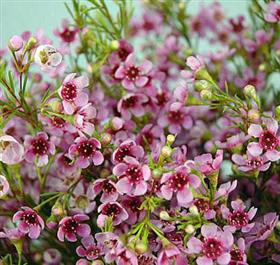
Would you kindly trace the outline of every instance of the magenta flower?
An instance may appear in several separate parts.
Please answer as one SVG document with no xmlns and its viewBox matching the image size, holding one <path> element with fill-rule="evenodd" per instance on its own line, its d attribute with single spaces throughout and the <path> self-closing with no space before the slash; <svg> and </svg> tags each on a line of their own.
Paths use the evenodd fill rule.
<svg viewBox="0 0 280 265">
<path fill-rule="evenodd" d="M 15 139 L 12 136 L 8 135 L 4 135 L 0 137 L 0 161 L 4 163 L 9 165 L 16 164 L 22 161 L 24 156 L 24 149 L 22 145 Z"/>
<path fill-rule="evenodd" d="M 236 200 L 231 202 L 231 206 L 233 210 L 232 212 L 224 205 L 221 206 L 222 217 L 228 221 L 228 226 L 227 224 L 226 228 L 229 228 L 232 233 L 236 231 L 237 229 L 241 229 L 242 232 L 245 233 L 251 230 L 254 225 L 254 223 L 249 223 L 254 217 L 257 211 L 257 208 L 251 207 L 249 211 L 247 212 L 245 211 L 245 207 L 244 203 L 240 200 Z"/>
<path fill-rule="evenodd" d="M 120 193 L 134 196 L 138 196 L 142 195 L 146 193 L 148 187 L 147 182 L 151 176 L 151 171 L 147 165 L 141 165 L 135 158 L 129 157 L 125 157 L 123 160 L 124 162 L 117 164 L 113 169 L 113 174 L 120 178 L 116 184 L 117 189 Z"/>
<path fill-rule="evenodd" d="M 164 133 L 162 128 L 156 125 L 150 124 L 146 124 L 143 129 L 139 132 L 137 137 L 136 140 L 137 144 L 139 144 L 144 147 L 148 147 L 147 146 L 151 148 L 155 146 L 159 141 L 164 141 Z"/>
<path fill-rule="evenodd" d="M 102 204 L 99 206 L 98 211 L 100 213 L 97 219 L 97 225 L 100 227 L 104 227 L 109 216 L 110 218 L 111 216 L 113 223 L 114 226 L 121 224 L 124 221 L 128 219 L 128 215 L 125 209 L 117 202 L 107 202 L 109 203 Z"/>
<path fill-rule="evenodd" d="M 76 156 L 77 158 L 75 164 L 78 167 L 82 168 L 86 168 L 90 165 L 91 161 L 92 161 L 95 166 L 101 165 L 103 163 L 104 159 L 103 154 L 98 150 L 101 149 L 101 144 L 97 139 L 93 138 L 88 139 L 84 137 L 79 137 L 75 139 L 75 143 L 70 146 L 69 151 L 69 157 L 73 160 Z"/>
<path fill-rule="evenodd" d="M 200 185 L 200 181 L 198 177 L 192 174 L 190 174 L 190 169 L 185 166 L 181 166 L 177 168 L 176 167 L 175 172 L 173 172 L 167 173 L 162 175 L 161 182 L 162 186 L 161 187 L 161 193 L 164 198 L 170 201 L 174 193 L 175 194 L 179 205 L 184 206 L 193 200 L 193 195 L 190 189 L 190 185 L 194 188 L 198 188 Z"/>
<path fill-rule="evenodd" d="M 232 161 L 237 165 L 239 170 L 244 172 L 255 171 L 266 171 L 270 167 L 271 161 L 270 163 L 266 156 L 252 156 L 247 150 L 247 155 L 241 156 L 243 155 L 235 154 L 232 157 Z"/>
<path fill-rule="evenodd" d="M 205 219 L 208 220 L 212 219 L 216 216 L 216 212 L 211 207 L 209 200 L 201 199 L 196 199 L 194 203 L 195 207 L 196 206 L 200 213 L 202 213 Z"/>
<path fill-rule="evenodd" d="M 247 261 L 247 257 L 245 251 L 245 241 L 243 238 L 239 238 L 237 242 L 237 248 L 233 247 L 233 248 L 230 252 L 231 257 L 231 261 L 230 261 L 229 265 L 248 265 Z"/>
<path fill-rule="evenodd" d="M 142 158 L 144 156 L 144 152 L 143 148 L 135 143 L 135 141 L 131 140 L 127 140 L 123 142 L 119 145 L 119 146 L 114 152 L 112 156 L 113 162 L 116 164 L 122 162 L 123 162 L 124 158 L 128 156 L 138 159 Z"/>
<path fill-rule="evenodd" d="M 146 95 L 137 93 L 138 94 L 128 93 L 118 102 L 118 106 L 117 107 L 119 112 L 125 120 L 130 120 L 132 115 L 132 114 L 136 116 L 137 117 L 143 116 L 145 114 L 145 110 L 143 106 L 144 103 L 148 102 L 148 98 Z"/>
<path fill-rule="evenodd" d="M 192 127 L 193 123 L 192 119 L 189 114 L 189 108 L 185 107 L 183 103 L 179 102 L 175 102 L 170 105 L 170 106 L 167 113 L 166 113 L 159 118 L 158 123 L 160 126 L 164 128 L 168 126 L 169 133 L 176 134 L 181 133 L 182 127 L 185 129 L 189 129 Z"/>
<path fill-rule="evenodd" d="M 197 238 L 193 237 L 189 240 L 187 244 L 188 248 L 190 254 L 202 254 L 196 260 L 197 265 L 212 265 L 214 261 L 221 265 L 229 264 L 231 257 L 229 252 L 233 244 L 234 239 L 232 235 L 229 231 L 222 231 L 217 225 L 213 224 L 206 224 L 208 225 L 203 225 L 201 229 L 201 233 L 203 237 L 201 240 Z"/>
<path fill-rule="evenodd" d="M 183 256 L 183 255 L 177 247 L 171 244 L 166 247 L 162 249 L 158 256 L 157 263 L 159 265 L 169 265 L 173 264 L 182 265 L 188 265 L 187 258 Z"/>
<path fill-rule="evenodd" d="M 65 237 L 68 241 L 73 242 L 77 241 L 77 235 L 78 235 L 83 238 L 89 236 L 91 231 L 90 226 L 87 224 L 83 224 L 82 222 L 89 220 L 88 216 L 84 214 L 78 214 L 69 217 L 65 217 L 59 222 L 59 226 L 57 234 L 58 239 L 63 242 Z"/>
<path fill-rule="evenodd" d="M 217 150 L 216 157 L 213 159 L 211 154 L 205 154 L 198 156 L 196 156 L 194 160 L 197 165 L 199 170 L 204 174 L 206 175 L 210 175 L 218 172 L 221 166 L 222 160 L 223 162 L 223 150 Z"/>
<path fill-rule="evenodd" d="M 84 90 L 82 89 L 88 86 L 89 82 L 88 78 L 85 76 L 75 77 L 77 73 L 72 73 L 68 75 L 67 75 L 58 91 L 60 98 L 61 98 L 65 113 L 70 115 L 74 113 L 74 112 L 77 107 L 81 107 L 87 104 L 88 102 L 88 96 L 85 92 L 81 91 Z"/>
<path fill-rule="evenodd" d="M 102 194 L 100 200 L 102 203 L 106 203 L 114 201 L 118 200 L 117 199 L 119 194 L 118 194 L 116 186 L 114 182 L 108 179 L 96 179 L 93 184 L 88 190 L 88 194 L 87 194 L 89 198 L 94 199 L 98 194 L 102 192 Z"/>
<path fill-rule="evenodd" d="M 86 257 L 86 259 L 91 261 L 97 259 L 104 254 L 103 248 L 102 245 L 98 244 L 96 244 L 94 239 L 93 236 L 89 235 L 91 236 L 85 237 L 81 240 L 82 245 L 78 247 L 77 247 L 76 251 L 79 256 L 82 257 Z"/>
<path fill-rule="evenodd" d="M 69 23 L 67 19 L 63 19 L 61 24 L 62 26 L 62 30 L 59 30 L 58 28 L 54 30 L 54 35 L 60 37 L 63 42 L 68 43 L 74 42 L 76 39 L 76 35 L 78 31 L 78 29 L 74 28 L 73 29 L 69 27 Z"/>
<path fill-rule="evenodd" d="M 267 22 L 274 23 L 279 23 L 280 21 L 280 5 L 278 3 L 274 2 L 270 2 L 267 7 L 268 7 L 267 10 L 266 15 L 265 13 L 264 17 Z"/>
<path fill-rule="evenodd" d="M 7 194 L 9 190 L 9 183 L 6 178 L 7 177 L 5 177 L 2 175 L 0 175 L 0 198 Z"/>
<path fill-rule="evenodd" d="M 265 152 L 265 156 L 271 161 L 276 161 L 280 159 L 280 152 L 277 150 L 280 145 L 280 137 L 278 134 L 277 136 L 278 128 L 278 123 L 276 120 L 272 119 L 265 119 L 264 122 L 265 126 L 265 130 L 261 125 L 255 124 L 251 124 L 248 130 L 248 134 L 253 137 L 258 138 L 259 138 L 259 142 L 258 143 L 254 142 L 249 143 L 248 147 L 247 148 L 250 153 L 254 156 L 259 156 L 264 152 Z"/>
<path fill-rule="evenodd" d="M 21 207 L 21 210 L 15 213 L 12 219 L 14 223 L 18 221 L 19 221 L 18 227 L 19 231 L 23 233 L 28 235 L 31 239 L 37 239 L 44 228 L 44 223 L 43 219 L 39 216 L 37 212 L 32 209 L 28 207 Z"/>
<path fill-rule="evenodd" d="M 149 80 L 147 76 L 147 74 L 151 71 L 152 67 L 152 63 L 151 62 L 146 60 L 142 65 L 138 66 L 135 65 L 135 59 L 133 54 L 130 54 L 126 59 L 123 65 L 120 65 L 118 69 L 117 69 L 115 73 L 115 77 L 122 80 L 122 83 L 123 87 L 129 90 L 134 91 L 139 87 L 143 87 L 147 84 Z"/>
<path fill-rule="evenodd" d="M 35 137 L 29 136 L 30 135 L 25 136 L 24 144 L 26 152 L 25 155 L 25 159 L 29 162 L 31 163 L 35 161 L 36 165 L 40 167 L 48 164 L 48 156 L 49 154 L 54 155 L 55 153 L 55 146 L 51 139 L 49 142 L 49 138 L 48 135 L 44 132 L 39 132 Z"/>
<path fill-rule="evenodd" d="M 125 221 L 129 224 L 134 224 L 136 223 L 138 219 L 140 219 L 145 216 L 145 211 L 139 209 L 143 201 L 140 196 L 131 196 L 125 195 L 127 196 L 122 197 L 121 201 L 121 205 L 125 208 L 129 216 L 129 218 Z"/>
</svg>

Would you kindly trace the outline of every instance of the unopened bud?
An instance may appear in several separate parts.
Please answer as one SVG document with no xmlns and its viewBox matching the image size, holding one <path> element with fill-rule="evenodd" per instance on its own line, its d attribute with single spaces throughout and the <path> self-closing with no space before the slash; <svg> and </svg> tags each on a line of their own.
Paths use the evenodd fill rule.
<svg viewBox="0 0 280 265">
<path fill-rule="evenodd" d="M 204 100 L 211 100 L 212 98 L 212 92 L 208 90 L 202 90 L 200 93 L 201 98 Z"/>
<path fill-rule="evenodd" d="M 208 83 L 206 80 L 198 80 L 200 81 L 195 81 L 194 86 L 195 90 L 199 92 L 203 90 L 208 90 L 210 87 L 209 81 Z"/>
<path fill-rule="evenodd" d="M 30 37 L 26 44 L 25 49 L 27 50 L 31 49 L 36 45 L 37 41 L 34 37 Z"/>
<path fill-rule="evenodd" d="M 114 40 L 112 42 L 111 40 L 110 47 L 112 50 L 118 50 L 120 46 L 119 41 L 115 40 Z"/>
<path fill-rule="evenodd" d="M 164 220 L 165 221 L 169 221 L 170 220 L 170 216 L 167 211 L 161 211 L 160 214 L 160 219 Z"/>
<path fill-rule="evenodd" d="M 101 260 L 96 260 L 92 261 L 91 265 L 104 265 L 104 262 Z"/>
<path fill-rule="evenodd" d="M 167 142 L 169 145 L 173 144 L 175 140 L 175 136 L 171 134 L 170 133 L 167 137 Z"/>
<path fill-rule="evenodd" d="M 185 231 L 187 234 L 191 234 L 194 233 L 195 229 L 196 228 L 192 225 L 187 225 L 185 229 Z"/>
<path fill-rule="evenodd" d="M 263 71 L 262 72 L 266 70 L 266 66 L 263 62 L 263 64 L 260 64 L 259 67 L 259 71 Z"/>
<path fill-rule="evenodd" d="M 165 158 L 167 158 L 171 156 L 172 154 L 172 148 L 168 146 L 164 146 L 161 151 L 161 155 Z"/>
<path fill-rule="evenodd" d="M 244 88 L 244 94 L 248 97 L 250 97 L 254 99 L 256 98 L 256 90 L 254 86 L 250 85 L 246 85 Z"/>
<path fill-rule="evenodd" d="M 280 105 L 276 107 L 275 110 L 275 117 L 277 121 L 280 121 Z"/>
<path fill-rule="evenodd" d="M 108 133 L 102 133 L 101 138 L 101 144 L 103 145 L 107 145 L 111 142 L 112 138 L 112 136 Z"/>
<path fill-rule="evenodd" d="M 153 177 L 155 178 L 159 178 L 162 174 L 162 173 L 160 169 L 155 169 L 151 172 L 153 173 Z"/>
<path fill-rule="evenodd" d="M 16 35 L 15 35 L 10 39 L 9 44 L 9 48 L 14 51 L 17 51 L 21 49 L 23 45 L 23 40 L 20 36 Z"/>
<path fill-rule="evenodd" d="M 189 212 L 193 215 L 199 215 L 199 213 L 198 208 L 194 205 L 189 208 Z"/>
<path fill-rule="evenodd" d="M 148 248 L 147 243 L 146 243 L 142 241 L 141 241 L 137 243 L 136 243 L 135 247 L 135 251 L 139 254 L 143 254 L 147 252 Z"/>
<path fill-rule="evenodd" d="M 124 123 L 123 119 L 122 119 L 118 117 L 114 117 L 112 120 L 112 129 L 117 131 L 121 129 L 123 127 Z"/>
<path fill-rule="evenodd" d="M 248 117 L 250 120 L 251 121 L 258 121 L 260 117 L 260 115 L 259 111 L 255 109 L 251 109 L 248 113 Z"/>
</svg>

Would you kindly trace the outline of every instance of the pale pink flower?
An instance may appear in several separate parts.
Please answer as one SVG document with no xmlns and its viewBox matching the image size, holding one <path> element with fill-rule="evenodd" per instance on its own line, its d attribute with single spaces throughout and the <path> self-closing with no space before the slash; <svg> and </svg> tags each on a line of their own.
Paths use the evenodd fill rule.
<svg viewBox="0 0 280 265">
<path fill-rule="evenodd" d="M 9 190 L 10 186 L 9 187 L 9 183 L 6 178 L 7 177 L 5 177 L 2 175 L 0 175 L 0 198 L 7 194 Z"/>
<path fill-rule="evenodd" d="M 12 136 L 8 135 L 4 135 L 0 137 L 0 161 L 4 163 L 9 165 L 16 164 L 22 161 L 24 157 L 24 149 L 22 145 L 15 139 Z"/>
</svg>

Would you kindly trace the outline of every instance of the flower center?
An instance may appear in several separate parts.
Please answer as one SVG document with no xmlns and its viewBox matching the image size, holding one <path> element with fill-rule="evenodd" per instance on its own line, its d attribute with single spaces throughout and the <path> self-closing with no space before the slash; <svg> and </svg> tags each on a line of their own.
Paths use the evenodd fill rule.
<svg viewBox="0 0 280 265">
<path fill-rule="evenodd" d="M 199 199 L 197 200 L 196 200 L 194 204 L 195 204 L 195 205 L 199 210 L 199 211 L 203 212 L 207 212 L 210 208 L 210 206 L 209 202 L 203 199 Z"/>
<path fill-rule="evenodd" d="M 209 238 L 204 240 L 203 247 L 202 247 L 204 255 L 208 257 L 208 258 L 215 259 L 221 255 L 223 251 L 223 246 L 221 242 L 215 238 Z"/>
<path fill-rule="evenodd" d="M 125 60 L 129 54 L 129 52 L 125 49 L 119 49 L 118 51 L 118 55 L 121 60 L 121 61 L 125 61 Z"/>
<path fill-rule="evenodd" d="M 84 142 L 80 144 L 77 149 L 78 149 L 79 154 L 83 157 L 85 158 L 89 157 L 93 155 L 95 151 L 95 147 L 89 142 Z"/>
<path fill-rule="evenodd" d="M 172 177 L 169 179 L 168 184 L 169 188 L 170 188 L 175 191 L 181 190 L 189 183 L 188 176 L 183 174 L 184 173 L 177 172 L 179 173 L 174 173 Z"/>
<path fill-rule="evenodd" d="M 157 103 L 160 107 L 161 106 L 165 105 L 166 102 L 168 102 L 169 98 L 167 94 L 168 93 L 163 92 L 161 93 L 159 93 L 156 95 Z"/>
<path fill-rule="evenodd" d="M 93 245 L 89 247 L 86 251 L 86 257 L 92 259 L 97 259 L 100 255 L 100 251 L 99 247 Z"/>
<path fill-rule="evenodd" d="M 147 144 L 150 145 L 153 143 L 154 137 L 152 133 L 150 132 L 145 132 L 144 134 L 143 132 L 140 142 L 141 146 L 146 146 Z"/>
<path fill-rule="evenodd" d="M 47 141 L 41 138 L 39 139 L 34 139 L 31 144 L 32 144 L 32 149 L 33 153 L 37 154 L 38 155 L 45 155 L 47 153 L 48 149 L 49 146 Z"/>
<path fill-rule="evenodd" d="M 138 261 L 138 265 L 154 265 L 156 264 L 156 260 L 153 257 L 142 255 L 143 254 L 137 256 Z"/>
<path fill-rule="evenodd" d="M 127 201 L 123 202 L 125 203 L 123 204 L 130 208 L 131 211 L 134 212 L 139 212 L 139 209 L 142 203 L 141 199 L 137 197 L 130 197 Z"/>
<path fill-rule="evenodd" d="M 143 177 L 142 170 L 136 165 L 130 165 L 128 169 L 126 170 L 125 174 L 128 178 L 133 184 L 138 182 L 143 179 Z"/>
<path fill-rule="evenodd" d="M 68 220 L 64 223 L 63 228 L 67 231 L 65 232 L 72 233 L 76 233 L 78 225 L 78 222 L 72 218 Z"/>
<path fill-rule="evenodd" d="M 109 216 L 110 216 L 114 219 L 120 212 L 120 209 L 118 205 L 114 204 L 108 204 L 103 208 L 102 213 L 103 214 Z"/>
<path fill-rule="evenodd" d="M 277 148 L 279 144 L 277 137 L 270 132 L 268 131 L 266 131 L 261 135 L 260 140 L 260 145 L 266 150 L 273 150 Z"/>
<path fill-rule="evenodd" d="M 133 81 L 137 80 L 139 76 L 140 72 L 140 69 L 137 67 L 133 65 L 131 65 L 131 67 L 130 65 L 126 71 L 125 75 L 128 80 Z"/>
<path fill-rule="evenodd" d="M 103 186 L 103 191 L 106 193 L 111 194 L 116 192 L 116 189 L 110 182 L 106 181 Z"/>
<path fill-rule="evenodd" d="M 74 41 L 76 33 L 76 31 L 75 30 L 71 30 L 68 28 L 66 28 L 60 35 L 61 38 L 66 42 L 70 43 L 70 42 Z"/>
<path fill-rule="evenodd" d="M 125 144 L 127 145 L 123 145 L 119 147 L 115 155 L 115 159 L 119 162 L 122 162 L 125 157 L 127 156 L 131 156 L 130 150 L 131 144 Z"/>
<path fill-rule="evenodd" d="M 253 159 L 247 161 L 247 165 L 252 168 L 255 169 L 259 168 L 263 163 L 262 159 L 257 157 Z"/>
<path fill-rule="evenodd" d="M 35 213 L 26 213 L 23 217 L 23 221 L 27 224 L 33 226 L 31 225 L 36 225 L 37 223 L 37 217 Z"/>
<path fill-rule="evenodd" d="M 72 102 L 76 99 L 77 95 L 77 90 L 76 86 L 72 83 L 70 82 L 68 82 L 62 86 L 64 87 L 62 88 L 61 93 L 63 100 L 70 102 Z"/>
<path fill-rule="evenodd" d="M 184 113 L 183 113 L 179 110 L 177 111 L 170 111 L 168 114 L 168 118 L 171 122 L 176 123 L 181 123 L 184 117 Z"/>
<path fill-rule="evenodd" d="M 239 249 L 235 249 L 230 251 L 231 259 L 233 261 L 243 261 L 243 257 L 244 253 L 240 250 Z"/>
<path fill-rule="evenodd" d="M 230 216 L 229 220 L 231 225 L 236 226 L 234 227 L 240 228 L 247 225 L 249 220 L 248 218 L 248 214 L 246 212 L 240 211 L 234 211 Z"/>
<path fill-rule="evenodd" d="M 51 118 L 51 122 L 53 126 L 59 128 L 63 128 L 65 123 L 65 120 L 59 117 L 54 116 Z"/>
<path fill-rule="evenodd" d="M 123 100 L 123 106 L 125 109 L 132 108 L 136 105 L 137 100 L 135 96 L 132 96 L 128 98 Z"/>
</svg>

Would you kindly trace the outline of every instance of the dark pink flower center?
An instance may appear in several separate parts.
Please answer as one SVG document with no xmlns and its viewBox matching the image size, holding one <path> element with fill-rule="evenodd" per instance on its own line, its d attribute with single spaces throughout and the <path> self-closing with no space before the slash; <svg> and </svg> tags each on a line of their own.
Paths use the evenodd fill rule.
<svg viewBox="0 0 280 265">
<path fill-rule="evenodd" d="M 138 265 L 156 265 L 156 261 L 155 258 L 151 257 L 152 256 L 138 255 L 137 258 L 138 261 Z"/>
<path fill-rule="evenodd" d="M 125 157 L 128 156 L 132 156 L 131 153 L 131 149 L 130 151 L 131 144 L 128 144 L 120 146 L 116 152 L 115 156 L 115 160 L 119 161 L 117 162 L 122 162 Z"/>
<path fill-rule="evenodd" d="M 170 111 L 168 114 L 168 118 L 171 122 L 176 123 L 182 123 L 183 120 L 185 115 L 184 114 L 184 113 L 179 110 L 175 111 Z"/>
<path fill-rule="evenodd" d="M 129 181 L 133 183 L 137 183 L 143 179 L 143 175 L 142 171 L 140 167 L 136 165 L 130 165 L 126 171 L 124 175 L 127 177 L 128 177 Z"/>
<path fill-rule="evenodd" d="M 207 201 L 203 199 L 199 199 L 197 200 L 196 200 L 194 204 L 195 204 L 195 205 L 198 209 L 199 211 L 203 212 L 207 212 L 210 208 L 210 203 Z"/>
<path fill-rule="evenodd" d="M 163 93 L 159 93 L 156 95 L 157 103 L 159 106 L 164 106 L 166 102 L 167 103 L 169 99 L 169 98 L 168 94 L 165 92 L 161 92 Z"/>
<path fill-rule="evenodd" d="M 114 219 L 117 215 L 119 215 L 121 211 L 119 206 L 115 204 L 107 204 L 102 210 L 102 214 L 107 215 L 105 216 L 110 216 Z"/>
<path fill-rule="evenodd" d="M 136 66 L 133 65 L 129 66 L 126 70 L 125 75 L 128 80 L 133 81 L 137 80 L 140 74 L 140 69 Z"/>
<path fill-rule="evenodd" d="M 243 261 L 243 258 L 244 254 L 241 250 L 237 249 L 232 250 L 230 252 L 232 262 L 233 261 Z"/>
<path fill-rule="evenodd" d="M 64 100 L 69 102 L 73 102 L 76 99 L 77 95 L 77 90 L 76 85 L 71 82 L 69 82 L 65 84 L 64 83 L 61 91 L 61 95 L 63 99 Z"/>
<path fill-rule="evenodd" d="M 60 160 L 63 164 L 65 167 L 72 167 L 73 165 L 73 160 L 72 160 L 68 157 L 66 155 L 62 155 L 60 158 Z"/>
<path fill-rule="evenodd" d="M 146 146 L 147 144 L 150 145 L 153 143 L 154 139 L 154 137 L 152 133 L 148 131 L 144 133 L 143 133 L 141 137 L 140 143 L 142 146 Z"/>
<path fill-rule="evenodd" d="M 78 225 L 79 225 L 77 221 L 74 219 L 72 218 L 68 220 L 63 224 L 63 230 L 64 228 L 65 232 L 72 233 L 76 233 Z"/>
<path fill-rule="evenodd" d="M 273 150 L 277 148 L 279 144 L 279 141 L 275 135 L 268 131 L 266 131 L 261 135 L 260 140 L 260 144 L 263 149 L 268 150 Z"/>
<path fill-rule="evenodd" d="M 51 122 L 53 126 L 59 128 L 63 128 L 65 124 L 65 120 L 59 117 L 54 116 L 51 118 Z"/>
<path fill-rule="evenodd" d="M 25 213 L 22 218 L 23 221 L 27 224 L 33 226 L 31 225 L 36 225 L 38 224 L 37 215 L 34 213 Z"/>
<path fill-rule="evenodd" d="M 263 160 L 260 158 L 256 157 L 252 159 L 247 161 L 247 165 L 252 168 L 255 169 L 259 168 L 263 163 Z"/>
<path fill-rule="evenodd" d="M 128 98 L 123 100 L 122 106 L 126 109 L 135 107 L 135 106 L 137 102 L 137 98 L 135 96 L 131 96 Z"/>
<path fill-rule="evenodd" d="M 91 246 L 88 248 L 87 247 L 86 253 L 86 257 L 89 259 L 96 259 L 100 256 L 100 252 L 101 252 L 99 247 L 93 245 Z"/>
<path fill-rule="evenodd" d="M 129 53 L 126 49 L 122 48 L 121 47 L 118 51 L 118 55 L 121 60 L 121 61 L 125 61 L 125 60 L 129 54 Z"/>
<path fill-rule="evenodd" d="M 207 238 L 206 240 L 205 238 L 202 248 L 203 254 L 207 257 L 211 259 L 217 259 L 223 252 L 224 248 L 222 242 L 218 240 L 215 238 Z"/>
<path fill-rule="evenodd" d="M 108 194 L 112 194 L 116 192 L 116 188 L 108 181 L 106 181 L 103 186 L 103 191 Z"/>
<path fill-rule="evenodd" d="M 249 218 L 247 213 L 243 211 L 235 211 L 230 215 L 229 220 L 230 224 L 235 227 L 240 228 L 247 225 L 249 221 Z"/>
<path fill-rule="evenodd" d="M 69 28 L 65 28 L 63 32 L 60 33 L 60 36 L 64 41 L 69 43 L 74 41 L 75 40 L 76 30 L 70 30 Z"/>
<path fill-rule="evenodd" d="M 125 204 L 128 208 L 129 207 L 132 212 L 137 212 L 141 211 L 139 209 L 142 203 L 141 199 L 138 197 L 132 197 L 128 199 L 124 202 L 124 206 Z"/>
<path fill-rule="evenodd" d="M 79 144 L 77 148 L 78 152 L 82 157 L 87 158 L 93 155 L 96 149 L 94 145 L 88 141 L 84 142 L 83 142 Z"/>
<path fill-rule="evenodd" d="M 168 183 L 168 187 L 173 190 L 176 191 L 182 190 L 189 182 L 188 176 L 180 172 L 177 172 L 176 174 L 175 172 L 169 180 Z"/>
<path fill-rule="evenodd" d="M 33 153 L 39 155 L 43 155 L 47 154 L 49 146 L 48 142 L 44 139 L 42 138 L 38 138 L 40 139 L 34 139 L 31 144 L 32 144 L 32 149 Z"/>
</svg>

